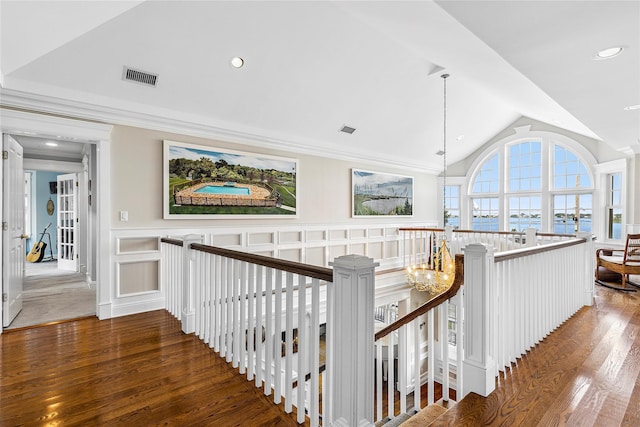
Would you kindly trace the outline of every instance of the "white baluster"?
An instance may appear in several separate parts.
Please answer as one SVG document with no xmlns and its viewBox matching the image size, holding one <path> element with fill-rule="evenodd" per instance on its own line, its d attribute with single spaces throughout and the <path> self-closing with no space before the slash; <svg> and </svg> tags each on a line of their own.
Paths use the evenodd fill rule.
<svg viewBox="0 0 640 427">
<path fill-rule="evenodd" d="M 286 302 L 285 306 L 286 308 L 284 313 L 285 317 L 285 383 L 284 387 L 285 407 L 285 412 L 288 413 L 292 412 L 292 393 L 293 371 L 293 298 L 293 273 L 287 272 L 286 277 Z"/>
<path fill-rule="evenodd" d="M 246 300 L 247 310 L 247 336 L 246 340 L 247 354 L 247 363 L 248 367 L 247 374 L 247 380 L 253 380 L 256 369 L 256 363 L 254 358 L 255 354 L 255 348 L 259 343 L 257 336 L 258 332 L 255 319 L 254 310 L 256 298 L 255 283 L 255 264 L 249 264 L 247 274 L 247 296 Z"/>
<path fill-rule="evenodd" d="M 412 321 L 413 331 L 413 345 L 414 385 L 413 389 L 414 397 L 414 411 L 420 411 L 421 407 L 421 381 L 420 356 L 421 346 L 420 325 L 421 319 L 425 316 L 421 316 Z"/>
<path fill-rule="evenodd" d="M 256 363 L 256 368 L 255 383 L 256 387 L 260 387 L 263 379 L 263 375 L 262 360 L 264 356 L 263 353 L 263 341 L 264 337 L 263 332 L 264 323 L 263 318 L 263 309 L 264 299 L 263 294 L 264 288 L 263 283 L 263 273 L 264 269 L 263 266 L 258 265 L 256 268 L 256 279 L 257 279 L 255 304 L 256 330 L 256 353 L 255 357 Z"/>
<path fill-rule="evenodd" d="M 306 360 L 308 356 L 308 332 L 306 322 L 306 279 L 303 275 L 298 275 L 298 337 L 298 349 L 297 368 L 298 372 L 297 403 L 297 421 L 301 424 L 305 419 L 305 378 L 307 371 Z M 311 372 L 312 375 L 316 374 Z"/>
<path fill-rule="evenodd" d="M 448 312 L 449 302 L 445 301 L 438 307 L 441 312 L 441 337 L 440 337 L 442 349 L 442 369 L 443 373 L 442 384 L 443 402 L 449 402 L 449 390 L 450 386 L 449 371 L 449 356 L 448 333 Z"/>
<path fill-rule="evenodd" d="M 428 379 L 427 392 L 428 396 L 427 404 L 432 405 L 435 401 L 434 397 L 435 391 L 434 392 L 435 372 L 435 346 L 434 333 L 435 329 L 434 310 L 432 309 L 427 312 L 427 332 L 428 358 L 427 369 Z"/>
<path fill-rule="evenodd" d="M 270 268 L 266 268 L 266 279 L 265 296 L 266 300 L 265 311 L 266 329 L 265 352 L 265 364 L 264 387 L 264 392 L 267 396 L 271 394 L 273 381 L 272 372 L 272 366 L 274 354 L 274 342 L 275 328 L 273 323 L 274 321 L 274 310 L 273 303 L 274 299 L 273 290 L 273 270 Z"/>
<path fill-rule="evenodd" d="M 239 280 L 238 284 L 239 288 L 238 293 L 238 298 L 239 316 L 238 320 L 239 328 L 239 332 L 237 338 L 238 347 L 237 347 L 239 370 L 239 374 L 245 374 L 247 361 L 246 354 L 248 345 L 247 338 L 248 329 L 247 324 L 247 312 L 246 308 L 248 301 L 247 290 L 247 262 L 242 261 L 238 261 L 239 273 Z"/>
<path fill-rule="evenodd" d="M 232 367 L 237 368 L 239 367 L 240 344 L 241 342 L 240 337 L 241 333 L 240 328 L 240 279 L 241 261 L 235 260 L 232 261 L 233 267 L 232 300 L 232 323 L 233 327 L 232 340 L 233 341 L 232 348 Z"/>
<path fill-rule="evenodd" d="M 311 388 L 311 396 L 309 406 L 309 415 L 311 427 L 319 425 L 319 411 L 318 407 L 319 395 L 319 389 L 318 378 L 320 369 L 319 354 L 320 350 L 319 345 L 320 338 L 319 334 L 320 326 L 320 293 L 319 291 L 320 283 L 319 279 L 312 279 L 311 308 L 311 313 L 310 320 L 311 324 L 310 329 L 311 333 L 310 338 L 310 342 L 311 366 L 310 370 L 311 376 L 310 384 Z"/>
<path fill-rule="evenodd" d="M 398 384 L 400 404 L 400 413 L 403 414 L 407 412 L 407 378 L 408 374 L 407 367 L 408 352 L 407 351 L 407 325 L 403 325 L 398 331 Z"/>
<path fill-rule="evenodd" d="M 283 312 L 282 307 L 283 290 L 282 275 L 282 271 L 276 269 L 275 288 L 274 300 L 275 302 L 274 314 L 275 320 L 274 331 L 274 347 L 272 351 L 274 352 L 274 401 L 277 405 L 281 402 L 282 394 L 282 359 L 281 355 L 282 333 L 282 316 Z"/>
</svg>

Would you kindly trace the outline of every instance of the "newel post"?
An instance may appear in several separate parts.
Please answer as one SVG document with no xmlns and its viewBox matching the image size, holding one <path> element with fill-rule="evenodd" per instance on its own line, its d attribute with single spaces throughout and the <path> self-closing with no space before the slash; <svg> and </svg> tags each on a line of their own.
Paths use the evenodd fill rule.
<svg viewBox="0 0 640 427">
<path fill-rule="evenodd" d="M 495 315 L 497 311 L 496 307 L 494 248 L 484 244 L 469 244 L 464 249 L 464 321 L 464 349 L 463 372 L 464 384 L 463 397 L 470 392 L 474 392 L 486 397 L 495 389 L 496 368 L 495 364 L 496 322 Z"/>
<path fill-rule="evenodd" d="M 586 243 L 583 245 L 584 249 L 584 255 L 582 259 L 584 259 L 584 267 L 583 271 L 584 275 L 583 283 L 585 284 L 584 295 L 584 305 L 589 306 L 593 305 L 595 289 L 595 245 L 593 239 L 593 235 L 589 232 L 578 232 L 575 237 L 585 239 Z"/>
<path fill-rule="evenodd" d="M 194 294 L 193 266 L 194 252 L 191 248 L 191 243 L 202 243 L 203 237 L 199 235 L 186 235 L 183 239 L 183 259 L 182 296 L 181 319 L 182 331 L 187 334 L 195 332 L 195 317 Z"/>
<path fill-rule="evenodd" d="M 373 426 L 374 382 L 374 309 L 375 267 L 380 265 L 370 258 L 357 255 L 340 256 L 328 264 L 333 267 L 333 283 L 328 285 L 328 301 L 327 360 L 328 382 L 330 401 L 328 411 L 328 425 L 337 426 Z"/>
</svg>

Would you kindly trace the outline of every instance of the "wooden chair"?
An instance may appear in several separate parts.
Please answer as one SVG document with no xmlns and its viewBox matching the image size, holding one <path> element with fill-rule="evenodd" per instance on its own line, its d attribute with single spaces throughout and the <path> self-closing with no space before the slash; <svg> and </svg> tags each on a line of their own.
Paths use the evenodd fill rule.
<svg viewBox="0 0 640 427">
<path fill-rule="evenodd" d="M 622 251 L 601 248 L 596 251 L 596 273 L 595 271 L 596 280 L 601 281 L 600 266 L 612 272 L 619 273 L 622 277 L 622 289 L 626 288 L 627 283 L 640 287 L 629 281 L 629 275 L 640 275 L 640 234 L 628 234 L 627 237 L 624 252 L 620 255 L 616 255 Z"/>
</svg>

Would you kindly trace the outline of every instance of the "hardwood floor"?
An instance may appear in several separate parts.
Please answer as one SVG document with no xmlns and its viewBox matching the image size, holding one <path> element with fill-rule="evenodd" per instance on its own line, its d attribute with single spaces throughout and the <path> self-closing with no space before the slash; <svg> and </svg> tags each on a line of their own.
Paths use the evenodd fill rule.
<svg viewBox="0 0 640 427">
<path fill-rule="evenodd" d="M 247 380 L 194 336 L 182 334 L 178 321 L 163 310 L 102 321 L 92 318 L 34 328 L 4 332 L 0 337 L 0 426 L 40 425 L 95 426 L 99 425 L 120 426 L 176 425 L 183 426 L 295 426 L 295 414 L 285 414 L 282 405 L 276 406 Z"/>
<path fill-rule="evenodd" d="M 476 395 L 469 395 L 438 420 L 438 426 L 477 426 L 481 425 L 502 426 L 640 426 L 640 292 L 627 293 L 596 286 L 596 295 L 594 307 L 583 308 L 498 378 L 496 390 L 486 399 Z"/>
<path fill-rule="evenodd" d="M 276 406 L 249 382 L 193 336 L 182 334 L 178 321 L 163 310 L 103 321 L 87 319 L 35 328 L 5 332 L 0 337 L 0 426 L 53 424 L 66 425 L 182 425 L 249 426 L 296 425 L 294 414 L 285 414 L 282 405 Z M 497 379 L 496 391 L 486 398 L 470 394 L 437 421 L 437 426 L 557 426 L 640 426 L 640 293 L 623 293 L 597 286 L 596 302 L 593 307 L 582 309 Z"/>
</svg>

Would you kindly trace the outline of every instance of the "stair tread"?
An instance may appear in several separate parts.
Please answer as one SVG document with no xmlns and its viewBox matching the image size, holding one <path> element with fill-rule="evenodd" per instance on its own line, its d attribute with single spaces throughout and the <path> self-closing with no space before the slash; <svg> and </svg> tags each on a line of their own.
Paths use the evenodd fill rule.
<svg viewBox="0 0 640 427">
<path fill-rule="evenodd" d="M 442 414 L 448 410 L 442 406 L 438 404 L 434 404 L 424 408 L 409 419 L 401 424 L 400 427 L 422 427 L 427 426 L 437 419 Z"/>
</svg>

